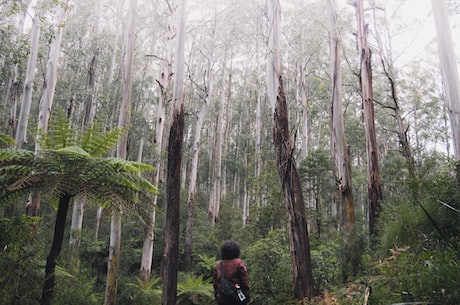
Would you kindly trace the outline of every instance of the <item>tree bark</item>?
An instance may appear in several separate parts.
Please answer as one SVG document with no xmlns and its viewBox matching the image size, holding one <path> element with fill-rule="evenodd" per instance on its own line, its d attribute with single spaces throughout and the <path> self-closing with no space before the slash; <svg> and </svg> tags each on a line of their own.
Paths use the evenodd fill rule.
<svg viewBox="0 0 460 305">
<path fill-rule="evenodd" d="M 135 26 L 137 4 L 137 0 L 130 0 L 129 4 L 128 21 L 128 36 L 125 47 L 124 80 L 122 98 L 122 102 L 120 108 L 118 122 L 118 127 L 122 128 L 130 124 L 131 114 L 132 80 L 135 42 L 136 37 Z M 118 271 L 120 262 L 121 240 L 121 212 L 112 207 L 111 229 L 110 238 L 109 258 L 104 305 L 116 305 L 116 300 L 118 277 Z M 119 140 L 117 147 L 117 157 L 121 159 L 127 159 L 127 134 Z"/>
<path fill-rule="evenodd" d="M 71 196 L 65 195 L 59 199 L 59 203 L 56 217 L 53 241 L 52 244 L 49 255 L 48 255 L 46 264 L 45 273 L 45 279 L 44 284 L 42 290 L 41 305 L 47 305 L 51 304 L 55 282 L 55 275 L 56 261 L 61 251 L 63 242 L 67 215 Z"/>
<path fill-rule="evenodd" d="M 162 305 L 176 305 L 177 301 L 177 289 L 179 254 L 179 233 L 180 211 L 181 166 L 182 156 L 182 149 L 184 122 L 184 73 L 185 25 L 185 15 L 186 0 L 180 0 L 177 15 L 178 29 L 175 56 L 176 60 L 174 77 L 173 98 L 173 112 L 168 144 L 167 186 L 166 192 L 167 194 L 165 232 L 165 243 L 162 266 L 162 276 L 163 282 L 162 293 Z"/>
<path fill-rule="evenodd" d="M 280 69 L 279 48 L 280 18 L 280 7 L 279 0 L 273 0 L 268 3 L 269 19 L 269 29 L 270 33 L 269 42 L 269 48 L 271 56 L 267 65 L 267 86 L 268 94 L 273 108 L 274 118 L 273 139 L 279 176 L 287 210 L 290 247 L 293 269 L 294 298 L 299 300 L 313 298 L 313 280 L 309 240 L 305 207 L 300 180 L 297 170 L 293 153 L 294 148 L 290 134 L 287 103 L 283 87 Z"/>
<path fill-rule="evenodd" d="M 281 77 L 279 78 L 279 90 L 274 115 L 274 126 L 273 133 L 277 165 L 288 215 L 288 225 L 290 241 L 290 248 L 293 267 L 294 291 L 294 297 L 299 300 L 313 298 L 313 280 L 309 240 L 304 202 L 300 180 L 296 167 L 293 152 L 294 148 L 289 133 L 288 113 L 287 104 L 283 89 Z"/>
<path fill-rule="evenodd" d="M 376 136 L 374 117 L 374 107 L 372 81 L 371 52 L 367 40 L 368 26 L 364 20 L 364 15 L 363 0 L 355 0 L 355 8 L 357 24 L 357 33 L 360 71 L 359 78 L 361 90 L 363 109 L 364 123 L 366 140 L 367 160 L 368 182 L 369 212 L 369 233 L 373 241 L 376 235 L 375 224 L 381 209 L 380 202 L 382 199 L 382 194 L 379 169 L 379 155 Z"/>
<path fill-rule="evenodd" d="M 341 41 L 338 34 L 337 23 L 336 0 L 326 0 L 328 15 L 329 15 L 330 37 L 331 65 L 332 75 L 332 137 L 333 149 L 336 165 L 337 173 L 336 182 L 338 180 L 341 202 L 343 249 L 343 260 L 342 267 L 345 281 L 348 276 L 348 272 L 349 265 L 352 261 L 352 255 L 360 255 L 356 253 L 351 253 L 350 234 L 355 221 L 354 205 L 352 188 L 351 163 L 349 147 L 346 139 L 343 112 L 342 83 L 341 60 L 342 48 Z"/>
<path fill-rule="evenodd" d="M 27 138 L 26 136 L 32 100 L 33 86 L 36 68 L 36 64 L 38 55 L 39 38 L 40 34 L 40 28 L 41 24 L 40 19 L 42 14 L 42 10 L 38 10 L 35 14 L 33 21 L 31 33 L 30 50 L 24 85 L 23 100 L 20 111 L 19 115 L 17 128 L 16 135 L 15 139 L 17 148 L 23 148 L 24 144 L 27 143 Z"/>
<path fill-rule="evenodd" d="M 204 95 L 205 95 L 205 99 L 196 115 L 197 120 L 194 129 L 194 137 L 193 142 L 191 166 L 189 180 L 189 187 L 187 203 L 187 211 L 185 235 L 184 250 L 184 257 L 185 271 L 190 271 L 192 267 L 192 251 L 193 241 L 192 236 L 195 200 L 197 177 L 199 161 L 199 156 L 201 145 L 201 134 L 203 123 L 209 107 L 212 101 L 214 81 L 213 65 L 214 67 L 213 51 L 211 51 L 210 57 L 208 59 L 208 65 L 206 73 L 207 78 Z M 212 43 L 215 42 L 213 38 Z M 213 50 L 213 45 L 211 49 Z"/>
<path fill-rule="evenodd" d="M 447 12 L 445 0 L 432 0 L 432 3 L 436 29 L 440 62 L 442 77 L 444 85 L 448 107 L 448 111 L 451 127 L 455 158 L 460 160 L 460 84 L 453 41 L 452 40 L 452 33 Z"/>
<path fill-rule="evenodd" d="M 209 216 L 212 223 L 216 223 L 218 218 L 220 208 L 221 192 L 222 170 L 222 160 L 224 131 L 225 125 L 224 120 L 224 115 L 226 100 L 225 87 L 227 75 L 226 58 L 225 54 L 223 61 L 223 69 L 222 82 L 220 96 L 220 103 L 218 108 L 218 112 L 216 126 L 216 131 L 215 133 L 216 137 L 214 142 L 212 168 L 212 185 L 209 203 L 210 206 L 209 211 Z"/>
</svg>

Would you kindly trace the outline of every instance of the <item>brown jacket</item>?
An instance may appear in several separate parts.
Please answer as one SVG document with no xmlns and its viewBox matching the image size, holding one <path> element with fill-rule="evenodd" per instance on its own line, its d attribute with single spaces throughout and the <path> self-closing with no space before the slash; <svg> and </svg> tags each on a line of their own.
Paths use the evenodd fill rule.
<svg viewBox="0 0 460 305">
<path fill-rule="evenodd" d="M 233 304 L 226 301 L 220 293 L 221 289 L 221 271 L 220 264 L 223 263 L 223 269 L 225 278 L 232 280 L 234 283 L 238 283 L 243 291 L 247 298 L 247 302 L 249 302 L 250 294 L 249 282 L 247 268 L 245 263 L 239 258 L 228 260 L 223 260 L 217 263 L 214 272 L 213 282 L 215 297 L 216 301 L 220 304 L 230 305 Z"/>
</svg>

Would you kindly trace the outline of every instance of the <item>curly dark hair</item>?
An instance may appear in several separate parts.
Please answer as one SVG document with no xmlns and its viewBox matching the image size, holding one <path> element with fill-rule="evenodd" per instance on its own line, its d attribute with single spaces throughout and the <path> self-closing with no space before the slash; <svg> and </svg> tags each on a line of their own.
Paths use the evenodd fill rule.
<svg viewBox="0 0 460 305">
<path fill-rule="evenodd" d="M 221 245 L 221 251 L 222 259 L 225 260 L 237 258 L 240 256 L 240 245 L 238 242 L 231 240 L 225 240 Z"/>
</svg>

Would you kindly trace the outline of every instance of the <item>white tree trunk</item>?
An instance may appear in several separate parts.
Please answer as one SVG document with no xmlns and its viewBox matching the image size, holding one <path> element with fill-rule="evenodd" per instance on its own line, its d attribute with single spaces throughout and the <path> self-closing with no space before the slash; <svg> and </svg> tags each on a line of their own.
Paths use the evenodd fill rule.
<svg viewBox="0 0 460 305">
<path fill-rule="evenodd" d="M 36 68 L 36 64 L 38 55 L 39 38 L 40 34 L 40 28 L 41 24 L 40 19 L 42 14 L 42 10 L 38 10 L 35 14 L 33 21 L 31 33 L 30 50 L 24 85 L 23 97 L 23 101 L 21 107 L 19 115 L 17 128 L 15 140 L 16 140 L 16 146 L 19 148 L 23 148 L 24 144 L 27 143 L 27 130 L 32 100 L 33 86 Z"/>
<path fill-rule="evenodd" d="M 199 156 L 201 145 L 201 133 L 204 121 L 210 105 L 212 102 L 214 83 L 214 75 L 213 71 L 214 61 L 213 56 L 214 58 L 214 36 L 212 40 L 211 53 L 208 58 L 208 62 L 206 74 L 207 75 L 205 88 L 205 99 L 196 115 L 196 121 L 194 129 L 194 133 L 192 149 L 192 157 L 190 167 L 189 185 L 188 187 L 187 212 L 184 249 L 184 253 L 185 259 L 185 268 L 188 272 L 191 268 L 192 242 L 192 234 L 195 200 L 196 188 L 199 160 Z"/>
<path fill-rule="evenodd" d="M 226 97 L 226 81 L 227 75 L 226 58 L 224 58 L 223 65 L 223 72 L 220 99 L 220 106 L 218 110 L 217 122 L 216 127 L 216 138 L 214 144 L 214 150 L 212 172 L 212 186 L 210 196 L 209 204 L 210 204 L 209 208 L 210 216 L 212 223 L 216 223 L 218 216 L 220 208 L 221 187 L 222 169 L 222 156 L 223 136 L 225 123 L 224 122 L 224 113 Z"/>
<path fill-rule="evenodd" d="M 64 28 L 63 24 L 64 24 L 68 3 L 67 1 L 58 5 L 58 10 L 56 23 L 55 25 L 57 28 L 54 39 L 51 43 L 46 69 L 46 74 L 42 94 L 40 99 L 39 110 L 37 125 L 38 132 L 35 141 L 35 150 L 36 152 L 40 150 L 40 141 L 41 133 L 47 132 L 54 96 L 57 79 L 57 70 L 59 62 L 60 49 Z"/>
<path fill-rule="evenodd" d="M 167 28 L 171 31 L 167 31 L 164 35 L 165 51 L 160 67 L 159 79 L 157 80 L 158 86 L 159 101 L 156 107 L 156 121 L 154 142 L 155 146 L 156 163 L 155 164 L 156 172 L 152 182 L 156 186 L 160 188 L 162 172 L 164 167 L 161 156 L 162 156 L 163 146 L 164 130 L 166 119 L 166 112 L 165 108 L 168 98 L 168 88 L 171 81 L 171 74 L 172 76 L 171 66 L 173 39 L 175 33 L 172 26 Z M 145 225 L 144 230 L 143 246 L 140 271 L 140 278 L 146 283 L 151 279 L 152 259 L 154 251 L 154 229 L 156 221 L 156 207 L 158 196 L 154 195 L 152 202 L 148 205 L 147 210 L 149 214 L 150 223 Z M 172 11 L 169 11 L 169 18 L 172 14 Z"/>
<path fill-rule="evenodd" d="M 125 48 L 124 76 L 124 80 L 122 96 L 122 101 L 119 114 L 118 127 L 125 127 L 130 123 L 131 115 L 132 80 L 135 42 L 136 36 L 135 25 L 137 4 L 137 0 L 130 0 L 129 4 L 128 21 L 128 35 Z M 114 209 L 112 211 L 109 255 L 107 278 L 104 305 L 116 305 L 116 298 L 118 278 L 118 272 L 121 256 L 120 257 L 121 233 L 121 211 Z M 123 159 L 127 159 L 127 135 L 119 140 L 117 147 L 117 158 Z"/>
<path fill-rule="evenodd" d="M 96 11 L 93 29 L 93 56 L 90 65 L 88 69 L 87 92 L 86 102 L 82 125 L 84 127 L 92 126 L 96 109 L 95 108 L 96 86 L 96 69 L 97 57 L 99 52 L 98 39 L 100 15 L 102 6 L 102 1 L 98 1 L 96 5 Z M 83 198 L 75 198 L 73 208 L 71 222 L 71 228 L 69 242 L 69 247 L 73 249 L 72 254 L 75 259 L 75 264 L 78 271 L 79 259 L 79 250 L 81 238 L 85 201 Z M 100 222 L 100 219 L 96 220 Z"/>
<path fill-rule="evenodd" d="M 460 159 L 460 84 L 452 37 L 452 33 L 447 12 L 445 0 L 432 0 L 433 11 L 434 15 L 437 37 L 440 62 L 443 81 L 445 90 L 452 133 L 452 138 L 454 147 L 454 151 L 456 159 Z"/>
<path fill-rule="evenodd" d="M 266 75 L 267 79 L 266 83 L 267 85 L 267 93 L 273 112 L 275 108 L 277 93 L 278 95 L 279 80 L 278 78 L 281 73 L 280 68 L 279 48 L 280 42 L 280 21 L 281 17 L 280 6 L 274 1 L 267 1 L 267 8 L 269 19 L 269 23 L 268 27 L 270 32 L 268 44 L 268 55 Z"/>
</svg>

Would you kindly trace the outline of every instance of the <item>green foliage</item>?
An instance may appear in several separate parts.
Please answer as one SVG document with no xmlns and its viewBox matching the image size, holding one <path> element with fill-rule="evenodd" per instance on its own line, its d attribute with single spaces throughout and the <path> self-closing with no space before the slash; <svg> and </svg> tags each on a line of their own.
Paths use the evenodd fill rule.
<svg viewBox="0 0 460 305">
<path fill-rule="evenodd" d="M 9 136 L 5 134 L 0 132 L 0 148 L 8 147 L 11 146 L 15 144 L 15 140 L 10 137 Z"/>
<path fill-rule="evenodd" d="M 213 304 L 214 294 L 213 287 L 211 283 L 211 279 L 204 279 L 203 275 L 197 276 L 190 274 L 180 274 L 180 280 L 177 287 L 178 293 L 178 305 L 198 305 Z"/>
<path fill-rule="evenodd" d="M 287 234 L 285 230 L 277 230 L 269 233 L 266 238 L 262 238 L 246 249 L 246 262 L 248 266 L 248 270 L 252 292 L 251 303 L 256 305 L 261 304 L 268 305 L 281 304 L 292 297 L 292 267 L 289 248 L 289 244 L 287 240 Z"/>
<path fill-rule="evenodd" d="M 379 226 L 381 234 L 379 249 L 380 263 L 376 264 L 376 276 L 372 278 L 373 293 L 371 297 L 375 304 L 385 304 L 390 301 L 396 302 L 407 301 L 429 301 L 442 304 L 458 304 L 460 300 L 460 290 L 458 284 L 458 274 L 460 274 L 460 260 L 458 249 L 460 226 L 460 218 L 457 211 L 459 206 L 458 193 L 459 185 L 458 180 L 459 174 L 455 163 L 448 167 L 438 167 L 438 171 L 425 174 L 415 183 L 423 188 L 414 188 L 412 197 L 405 197 L 403 201 L 393 198 L 384 203 Z M 439 202 L 448 203 L 449 208 Z"/>
<path fill-rule="evenodd" d="M 121 281 L 119 287 L 119 293 L 118 302 L 121 304 L 146 305 L 161 305 L 161 296 L 162 292 L 161 285 L 161 278 L 157 277 L 151 279 L 148 283 L 144 283 L 140 278 L 136 276 L 125 281 Z"/>
<path fill-rule="evenodd" d="M 315 294 L 318 294 L 323 291 L 327 291 L 333 289 L 341 280 L 341 270 L 340 259 L 341 243 L 334 239 L 329 239 L 331 240 L 318 242 L 311 245 L 311 258 L 313 270 Z"/>
<path fill-rule="evenodd" d="M 34 218 L 23 216 L 11 216 L 7 218 L 0 218 L 0 285 L 2 292 L 0 295 L 0 304 L 31 305 L 38 304 L 38 299 L 35 297 L 40 294 L 41 286 L 41 281 L 43 277 L 42 268 L 44 257 L 41 249 L 26 241 L 36 238 L 31 229 L 37 224 Z"/>
<path fill-rule="evenodd" d="M 197 265 L 201 272 L 198 274 L 202 274 L 207 278 L 212 278 L 213 276 L 214 269 L 217 263 L 218 259 L 214 256 L 210 257 L 206 255 L 204 255 L 198 254 L 198 255 L 201 260 Z"/>
<path fill-rule="evenodd" d="M 56 199 L 65 194 L 72 196 L 80 194 L 89 198 L 92 202 L 103 204 L 109 201 L 116 206 L 123 204 L 130 210 L 140 211 L 137 204 L 140 195 L 147 196 L 151 193 L 156 192 L 156 188 L 146 179 L 138 174 L 144 171 L 154 169 L 151 165 L 114 158 L 93 158 L 79 146 L 73 146 L 55 150 L 44 150 L 35 155 L 34 153 L 21 150 L 14 150 L 10 149 L 0 150 L 0 178 L 2 183 L 1 196 L 1 201 L 13 200 L 30 192 L 37 191 L 49 197 L 51 201 Z"/>
<path fill-rule="evenodd" d="M 102 292 L 95 291 L 95 279 L 89 278 L 82 274 L 77 277 L 73 276 L 64 276 L 57 270 L 56 274 L 57 278 L 57 284 L 55 288 L 55 294 L 53 300 L 53 305 L 93 305 L 102 304 L 104 296 Z"/>
<path fill-rule="evenodd" d="M 78 132 L 74 130 L 64 112 L 59 107 L 54 114 L 47 132 L 40 137 L 40 144 L 43 149 L 58 149 L 71 146 L 79 146 L 85 151 L 93 157 L 103 157 L 109 154 L 111 150 L 115 147 L 120 137 L 126 135 L 127 131 L 127 127 L 119 128 L 115 128 L 110 130 L 106 130 L 103 123 L 98 121 L 91 126 L 85 126 L 82 132 Z"/>
<path fill-rule="evenodd" d="M 372 282 L 373 294 L 370 299 L 376 304 L 388 304 L 388 302 L 395 302 L 428 301 L 436 303 L 450 305 L 459 304 L 460 300 L 460 288 L 458 285 L 458 274 L 460 274 L 460 267 L 453 251 L 427 251 L 419 252 L 415 251 L 409 247 L 391 249 L 393 254 L 375 266 L 381 276 L 372 278 Z"/>
</svg>

